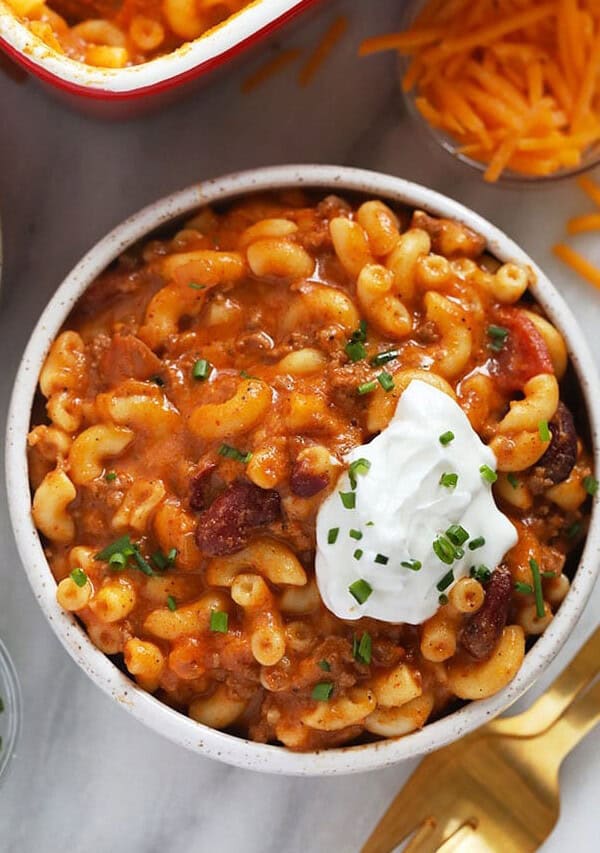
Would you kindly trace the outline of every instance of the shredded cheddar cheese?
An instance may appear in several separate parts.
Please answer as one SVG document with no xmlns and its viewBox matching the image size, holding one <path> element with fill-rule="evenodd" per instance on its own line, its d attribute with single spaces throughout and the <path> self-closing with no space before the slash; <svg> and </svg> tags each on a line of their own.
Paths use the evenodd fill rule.
<svg viewBox="0 0 600 853">
<path fill-rule="evenodd" d="M 458 152 L 487 165 L 485 180 L 496 181 L 506 169 L 528 176 L 545 176 L 580 165 L 588 149 L 600 142 L 600 4 L 594 0 L 484 0 L 430 0 L 407 31 L 366 39 L 359 50 L 362 56 L 393 49 L 411 59 L 402 81 L 404 91 L 416 90 L 415 106 L 428 123 L 456 139 Z"/>
<path fill-rule="evenodd" d="M 253 73 L 245 79 L 241 86 L 242 92 L 249 93 L 255 89 L 282 70 L 297 60 L 301 54 L 301 49 L 292 48 L 287 50 L 282 51 L 275 56 L 264 63 Z"/>
<path fill-rule="evenodd" d="M 348 22 L 346 17 L 341 16 L 335 19 L 313 51 L 306 62 L 302 67 L 299 74 L 299 82 L 301 86 L 308 86 L 318 71 L 348 28 Z"/>
<path fill-rule="evenodd" d="M 593 264 L 566 244 L 560 243 L 553 247 L 554 254 L 577 273 L 591 283 L 600 290 L 600 268 Z"/>
<path fill-rule="evenodd" d="M 600 269 L 566 244 L 560 243 L 553 246 L 553 253 L 561 260 L 578 274 L 600 290 Z M 570 235 L 591 231 L 600 230 L 600 211 L 581 215 L 567 220 L 567 231 Z M 582 176 L 577 180 L 578 185 L 596 205 L 600 207 L 600 185 L 588 176 Z"/>
</svg>

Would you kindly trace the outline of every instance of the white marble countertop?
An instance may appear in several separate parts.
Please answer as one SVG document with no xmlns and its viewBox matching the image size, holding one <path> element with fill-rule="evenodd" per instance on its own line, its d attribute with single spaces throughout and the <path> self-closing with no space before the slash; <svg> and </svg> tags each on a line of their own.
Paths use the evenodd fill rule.
<svg viewBox="0 0 600 853">
<path fill-rule="evenodd" d="M 128 214 L 165 193 L 203 178 L 252 166 L 295 161 L 351 164 L 401 175 L 450 194 L 481 212 L 518 240 L 546 270 L 566 296 L 600 362 L 600 295 L 554 262 L 548 247 L 561 236 L 566 217 L 589 207 L 574 183 L 560 183 L 547 190 L 510 190 L 486 187 L 475 175 L 427 145 L 402 112 L 395 85 L 395 60 L 388 56 L 359 61 L 354 57 L 360 37 L 394 25 L 400 0 L 329 0 L 314 17 L 279 38 L 286 46 L 309 45 L 340 10 L 349 16 L 352 27 L 311 88 L 299 89 L 291 68 L 249 96 L 240 95 L 240 83 L 262 60 L 252 57 L 226 77 L 162 114 L 122 124 L 100 123 L 70 112 L 28 82 L 20 85 L 1 75 L 0 202 L 5 248 L 4 294 L 0 315 L 0 412 L 4 418 L 13 377 L 29 332 L 50 294 L 85 250 Z M 207 851 L 258 853 L 355 853 L 415 762 L 367 775 L 319 780 L 270 777 L 228 767 L 186 752 L 146 729 L 102 694 L 65 654 L 36 605 L 18 560 L 8 521 L 3 476 L 0 497 L 0 634 L 10 648 L 20 675 L 24 701 L 23 731 L 12 768 L 0 792 L 0 850 L 12 853 L 192 853 Z M 600 733 L 598 729 L 568 758 L 562 772 L 563 814 L 543 853 L 575 849 L 587 853 L 598 849 L 597 809 Z M 598 588 L 573 636 L 544 678 L 520 704 L 521 708 L 544 688 L 599 620 L 600 592 Z M 600 247 L 589 238 L 580 244 L 600 262 Z"/>
</svg>

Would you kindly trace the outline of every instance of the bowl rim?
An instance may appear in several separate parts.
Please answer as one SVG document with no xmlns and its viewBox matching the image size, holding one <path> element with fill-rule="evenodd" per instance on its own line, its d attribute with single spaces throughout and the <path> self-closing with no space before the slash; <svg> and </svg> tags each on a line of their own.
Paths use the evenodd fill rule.
<svg viewBox="0 0 600 853">
<path fill-rule="evenodd" d="M 292 775 L 334 775 L 382 768 L 421 755 L 445 745 L 487 722 L 517 700 L 546 669 L 573 629 L 591 593 L 599 568 L 597 553 L 600 536 L 600 512 L 595 498 L 587 537 L 571 589 L 548 628 L 528 653 L 515 679 L 495 696 L 471 703 L 405 737 L 355 746 L 300 753 L 277 746 L 256 743 L 200 725 L 144 692 L 93 645 L 73 615 L 62 612 L 55 598 L 56 586 L 32 520 L 26 456 L 26 439 L 39 372 L 51 343 L 75 302 L 95 277 L 126 248 L 155 229 L 210 203 L 222 202 L 254 192 L 290 188 L 312 188 L 334 192 L 355 192 L 379 197 L 464 222 L 485 237 L 490 252 L 502 260 L 529 265 L 537 280 L 530 290 L 563 334 L 587 410 L 595 469 L 599 471 L 600 384 L 592 357 L 580 330 L 567 305 L 532 259 L 501 231 L 472 210 L 436 192 L 400 178 L 355 168 L 309 164 L 276 166 L 235 173 L 193 185 L 161 199 L 129 217 L 95 245 L 72 270 L 49 301 L 31 335 L 16 376 L 8 413 L 6 437 L 6 475 L 10 517 L 20 557 L 35 595 L 50 625 L 73 659 L 99 687 L 141 721 L 173 741 L 200 754 L 243 768 Z"/>
<path fill-rule="evenodd" d="M 278 28 L 318 0 L 251 0 L 250 4 L 201 36 L 162 56 L 141 64 L 118 69 L 98 68 L 76 61 L 49 48 L 16 17 L 7 0 L 0 0 L 0 48 L 40 79 L 67 92 L 90 99 L 111 101 L 126 100 L 171 89 L 225 64 L 238 54 Z"/>
</svg>

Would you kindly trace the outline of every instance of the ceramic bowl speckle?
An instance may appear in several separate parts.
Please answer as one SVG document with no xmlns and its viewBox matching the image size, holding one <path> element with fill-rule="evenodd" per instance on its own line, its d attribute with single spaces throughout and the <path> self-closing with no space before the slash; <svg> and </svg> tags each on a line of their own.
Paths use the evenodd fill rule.
<svg viewBox="0 0 600 853">
<path fill-rule="evenodd" d="M 6 461 L 10 513 L 21 559 L 40 606 L 66 649 L 93 681 L 142 722 L 176 742 L 200 754 L 246 768 L 268 772 L 304 775 L 329 775 L 372 770 L 429 752 L 459 738 L 500 713 L 518 698 L 548 666 L 570 634 L 589 597 L 599 568 L 597 554 L 600 537 L 600 514 L 595 500 L 588 536 L 571 589 L 548 628 L 531 649 L 515 679 L 497 695 L 485 700 L 471 703 L 403 738 L 317 752 L 295 753 L 280 747 L 255 743 L 205 727 L 176 712 L 138 687 L 93 645 L 76 619 L 59 608 L 55 597 L 56 586 L 31 519 L 26 454 L 26 437 L 40 368 L 51 343 L 75 302 L 97 275 L 126 248 L 158 227 L 192 212 L 201 205 L 224 201 L 253 192 L 296 187 L 319 188 L 332 193 L 358 192 L 423 209 L 437 215 L 459 219 L 484 236 L 490 250 L 498 259 L 530 265 L 538 279 L 531 291 L 564 336 L 587 409 L 596 470 L 599 470 L 600 386 L 595 367 L 582 334 L 563 299 L 532 260 L 518 246 L 485 219 L 447 197 L 401 179 L 374 172 L 331 166 L 300 165 L 275 167 L 240 173 L 198 184 L 160 200 L 125 221 L 89 251 L 62 284 L 43 313 L 31 337 L 16 378 L 8 419 Z"/>
</svg>

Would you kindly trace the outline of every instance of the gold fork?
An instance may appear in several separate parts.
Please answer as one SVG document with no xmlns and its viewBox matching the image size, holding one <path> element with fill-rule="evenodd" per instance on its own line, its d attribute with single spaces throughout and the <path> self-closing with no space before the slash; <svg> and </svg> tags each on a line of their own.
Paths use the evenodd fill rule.
<svg viewBox="0 0 600 853">
<path fill-rule="evenodd" d="M 362 849 L 362 853 L 388 853 L 413 833 L 404 853 L 456 853 L 499 853 L 528 853 L 537 849 L 552 831 L 559 814 L 558 772 L 563 759 L 600 719 L 600 682 L 589 688 L 599 670 L 600 650 L 600 628 L 594 632 L 567 667 L 544 694 L 526 712 L 513 717 L 493 721 L 467 737 L 425 758 L 396 797 Z"/>
</svg>

